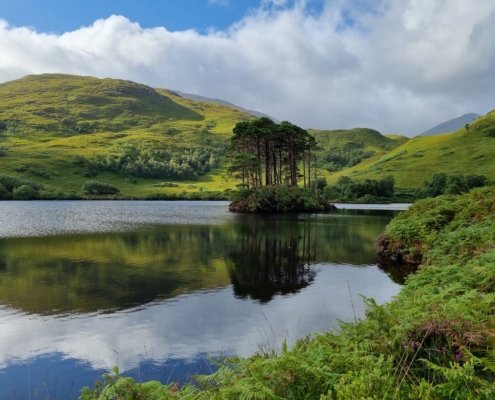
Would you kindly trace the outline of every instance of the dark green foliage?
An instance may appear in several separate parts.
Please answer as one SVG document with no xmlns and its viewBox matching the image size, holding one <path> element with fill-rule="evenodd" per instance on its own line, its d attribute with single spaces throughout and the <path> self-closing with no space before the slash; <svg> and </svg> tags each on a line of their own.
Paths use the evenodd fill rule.
<svg viewBox="0 0 495 400">
<path fill-rule="evenodd" d="M 3 131 L 7 129 L 7 123 L 3 121 L 0 121 L 0 131 Z"/>
<path fill-rule="evenodd" d="M 31 186 L 26 184 L 25 184 L 15 188 L 12 193 L 12 197 L 15 199 L 22 200 L 29 200 L 34 199 L 38 197 L 38 191 Z"/>
<path fill-rule="evenodd" d="M 44 189 L 43 185 L 33 182 L 5 175 L 0 175 L 0 199 L 16 199 L 23 200 L 40 198 L 40 191 Z"/>
<path fill-rule="evenodd" d="M 209 191 L 187 192 L 184 191 L 179 193 L 159 193 L 147 195 L 145 198 L 147 200 L 228 200 L 229 195 L 225 192 L 217 191 Z"/>
<path fill-rule="evenodd" d="M 5 200 L 10 198 L 10 194 L 8 190 L 6 189 L 4 185 L 0 183 L 0 200 Z"/>
<path fill-rule="evenodd" d="M 242 186 L 247 188 L 274 185 L 288 185 L 297 186 L 301 166 L 303 170 L 304 187 L 310 186 L 316 172 L 314 166 L 316 143 L 315 139 L 305 130 L 287 121 L 277 124 L 268 118 L 263 117 L 256 120 L 238 122 L 234 128 L 231 140 L 230 153 L 231 165 L 229 169 L 230 173 L 243 182 Z"/>
<path fill-rule="evenodd" d="M 76 156 L 75 163 L 83 167 L 84 175 L 88 177 L 96 177 L 98 173 L 106 171 L 147 178 L 190 180 L 194 180 L 205 174 L 218 165 L 218 154 L 222 151 L 222 146 L 218 146 L 215 150 L 211 147 L 207 147 L 192 149 L 156 149 L 135 145 L 129 145 L 116 154 L 111 154 L 105 157 L 99 157 L 88 160 L 81 156 Z"/>
<path fill-rule="evenodd" d="M 495 137 L 495 126 L 491 120 L 482 120 L 484 121 L 479 121 L 476 125 L 476 129 L 482 134 L 489 137 Z"/>
<path fill-rule="evenodd" d="M 317 181 L 316 170 L 314 164 L 316 143 L 313 137 L 301 128 L 286 121 L 278 125 L 268 118 L 263 117 L 256 120 L 239 122 L 234 128 L 230 151 L 231 162 L 230 171 L 234 176 L 242 181 L 241 190 L 233 193 L 230 210 L 236 212 L 297 212 L 328 211 L 332 206 L 321 196 L 321 192 L 317 188 L 323 188 L 326 184 L 326 180 Z M 298 180 L 302 176 L 304 189 L 298 188 Z M 299 175 L 302 167 L 303 174 Z"/>
<path fill-rule="evenodd" d="M 89 181 L 84 184 L 82 188 L 83 193 L 87 195 L 110 195 L 117 194 L 121 191 L 118 188 L 110 184 L 94 181 Z"/>
<path fill-rule="evenodd" d="M 363 181 L 353 181 L 350 177 L 342 176 L 338 181 L 336 185 L 326 188 L 325 193 L 330 199 L 341 201 L 358 201 L 362 202 L 391 200 L 394 195 L 394 189 L 395 185 L 393 176 L 388 176 L 380 180 L 373 180 L 367 179 Z"/>
<path fill-rule="evenodd" d="M 15 187 L 19 186 L 23 183 L 20 179 L 13 177 L 5 175 L 0 175 L 0 183 L 8 192 L 12 192 L 12 191 Z"/>
<path fill-rule="evenodd" d="M 280 186 L 266 186 L 258 188 L 247 189 L 231 192 L 231 201 L 230 210 L 235 212 L 258 213 L 283 212 L 312 212 L 331 211 L 333 207 L 324 196 L 309 189 L 282 185 Z"/>
<path fill-rule="evenodd" d="M 316 186 L 316 189 L 320 191 L 320 192 L 324 190 L 328 185 L 326 178 L 317 178 L 315 185 L 313 185 L 313 187 Z"/>
<path fill-rule="evenodd" d="M 490 183 L 485 175 L 469 175 L 455 174 L 435 173 L 430 181 L 426 181 L 418 193 L 418 197 L 435 197 L 444 194 L 459 194 L 467 192 L 473 188 L 486 186 Z"/>
</svg>

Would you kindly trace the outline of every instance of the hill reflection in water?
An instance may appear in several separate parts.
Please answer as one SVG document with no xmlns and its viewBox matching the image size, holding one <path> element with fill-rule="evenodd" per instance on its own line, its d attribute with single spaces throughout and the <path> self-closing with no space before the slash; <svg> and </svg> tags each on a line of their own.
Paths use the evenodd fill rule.
<svg viewBox="0 0 495 400">
<path fill-rule="evenodd" d="M 179 225 L 147 226 L 131 232 L 82 234 L 4 239 L 0 241 L 0 303 L 27 313 L 46 315 L 78 313 L 111 312 L 175 297 L 189 292 L 221 288 L 232 284 L 234 293 L 241 298 L 247 296 L 264 302 L 269 301 L 277 294 L 294 293 L 312 283 L 316 273 L 310 265 L 321 261 L 354 265 L 369 264 L 374 256 L 373 240 L 379 233 L 390 216 L 381 214 L 367 215 L 341 211 L 339 215 L 287 216 L 258 217 L 241 216 L 221 225 Z"/>
</svg>

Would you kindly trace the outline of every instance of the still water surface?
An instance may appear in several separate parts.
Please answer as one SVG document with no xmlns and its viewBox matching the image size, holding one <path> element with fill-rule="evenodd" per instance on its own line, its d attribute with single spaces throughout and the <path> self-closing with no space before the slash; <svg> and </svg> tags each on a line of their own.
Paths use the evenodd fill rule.
<svg viewBox="0 0 495 400">
<path fill-rule="evenodd" d="M 289 344 L 311 333 L 336 327 L 338 320 L 351 320 L 364 314 L 362 295 L 375 298 L 381 304 L 399 292 L 399 286 L 375 265 L 374 241 L 396 211 L 372 210 L 340 210 L 332 214 L 276 216 L 250 216 L 229 214 L 226 202 L 175 202 L 35 201 L 35 202 L 0 202 L 0 399 L 75 399 L 83 385 L 92 385 L 101 374 L 116 365 L 124 373 L 140 379 L 157 379 L 163 382 L 184 381 L 194 373 L 212 371 L 211 358 L 235 355 L 247 356 L 257 351 L 277 350 L 286 338 Z"/>
</svg>

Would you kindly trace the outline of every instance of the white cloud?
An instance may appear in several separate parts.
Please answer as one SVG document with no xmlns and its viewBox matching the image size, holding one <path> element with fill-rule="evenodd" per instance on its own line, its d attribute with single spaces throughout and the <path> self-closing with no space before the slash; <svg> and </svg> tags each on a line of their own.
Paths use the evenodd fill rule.
<svg viewBox="0 0 495 400">
<path fill-rule="evenodd" d="M 96 21 L 93 25 L 60 35 L 38 33 L 28 28 L 14 28 L 0 21 L 0 82 L 31 73 L 58 72 L 123 78 L 158 86 L 225 99 L 245 107 L 262 111 L 280 119 L 287 119 L 306 127 L 337 128 L 368 126 L 387 132 L 416 133 L 446 119 L 468 112 L 486 112 L 495 107 L 493 95 L 495 88 L 495 45 L 495 2 L 453 0 L 382 0 L 372 9 L 363 1 L 327 1 L 321 13 L 308 13 L 306 7 L 310 2 L 297 0 L 292 7 L 286 1 L 270 0 L 225 31 L 214 31 L 204 35 L 194 31 L 169 32 L 163 27 L 145 29 L 121 16 L 114 16 Z"/>
</svg>

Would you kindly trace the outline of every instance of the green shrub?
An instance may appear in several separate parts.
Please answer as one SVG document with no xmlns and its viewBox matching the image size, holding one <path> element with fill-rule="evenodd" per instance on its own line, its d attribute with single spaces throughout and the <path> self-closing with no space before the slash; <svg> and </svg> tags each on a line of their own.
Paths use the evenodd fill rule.
<svg viewBox="0 0 495 400">
<path fill-rule="evenodd" d="M 328 187 L 324 190 L 326 195 L 333 200 L 344 201 L 353 201 L 366 202 L 390 200 L 394 197 L 395 183 L 393 176 L 388 176 L 380 180 L 373 180 L 367 179 L 363 181 L 353 181 L 350 177 L 344 176 L 340 177 L 336 185 Z"/>
<path fill-rule="evenodd" d="M 87 195 L 111 195 L 120 193 L 120 190 L 116 187 L 110 184 L 94 181 L 89 181 L 84 184 L 82 188 L 83 193 Z"/>
<path fill-rule="evenodd" d="M 9 192 L 1 182 L 0 185 L 0 200 L 5 200 L 10 198 L 10 194 Z"/>
<path fill-rule="evenodd" d="M 17 178 L 5 175 L 0 175 L 0 184 L 2 184 L 8 192 L 12 192 L 12 190 L 16 187 L 21 185 L 22 181 Z"/>
<path fill-rule="evenodd" d="M 365 159 L 372 157 L 376 153 L 373 151 L 363 149 L 363 144 L 350 142 L 345 144 L 342 148 L 333 148 L 326 151 L 323 155 L 323 159 L 327 164 L 327 169 L 331 172 L 339 171 L 347 167 L 351 167 L 358 164 Z"/>
<path fill-rule="evenodd" d="M 426 181 L 421 189 L 420 188 L 417 196 L 421 198 L 428 197 L 434 197 L 445 194 L 451 194 L 453 195 L 465 193 L 474 188 L 487 186 L 489 182 L 486 176 L 482 175 L 471 175 L 453 174 L 437 173 L 432 176 L 431 181 Z"/>
<path fill-rule="evenodd" d="M 230 206 L 231 211 L 253 213 L 286 212 L 308 212 L 329 211 L 333 207 L 328 201 L 326 197 L 309 189 L 290 186 L 281 185 L 279 186 L 264 186 L 259 188 L 249 189 L 242 189 L 230 192 L 232 202 Z"/>
<path fill-rule="evenodd" d="M 30 185 L 24 184 L 20 186 L 15 188 L 12 193 L 12 197 L 15 199 L 20 200 L 29 200 L 34 199 L 38 197 L 38 191 Z"/>
<path fill-rule="evenodd" d="M 74 157 L 74 163 L 82 167 L 84 177 L 95 177 L 100 172 L 115 172 L 137 177 L 166 179 L 195 180 L 200 176 L 204 175 L 219 164 L 219 158 L 224 148 L 223 144 L 214 148 L 208 145 L 200 149 L 180 148 L 153 148 L 149 146 L 130 144 L 123 148 L 119 153 L 111 154 L 90 159 L 80 156 Z"/>
</svg>

